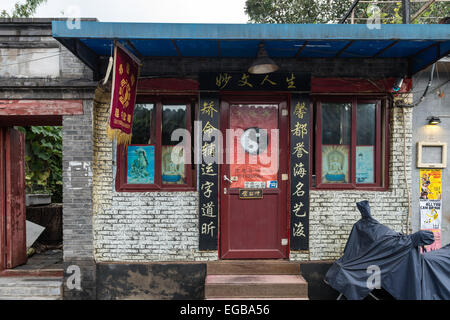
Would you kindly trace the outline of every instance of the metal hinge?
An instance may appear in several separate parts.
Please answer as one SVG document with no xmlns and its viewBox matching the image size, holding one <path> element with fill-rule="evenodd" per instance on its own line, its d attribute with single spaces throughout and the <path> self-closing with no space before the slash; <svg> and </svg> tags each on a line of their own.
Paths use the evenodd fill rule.
<svg viewBox="0 0 450 320">
<path fill-rule="evenodd" d="M 288 110 L 286 109 L 282 109 L 282 116 L 288 116 Z"/>
<path fill-rule="evenodd" d="M 281 245 L 284 246 L 288 245 L 288 239 L 287 238 L 283 238 L 282 240 L 281 238 Z"/>
<path fill-rule="evenodd" d="M 224 188 L 224 194 L 227 194 L 227 188 Z"/>
</svg>

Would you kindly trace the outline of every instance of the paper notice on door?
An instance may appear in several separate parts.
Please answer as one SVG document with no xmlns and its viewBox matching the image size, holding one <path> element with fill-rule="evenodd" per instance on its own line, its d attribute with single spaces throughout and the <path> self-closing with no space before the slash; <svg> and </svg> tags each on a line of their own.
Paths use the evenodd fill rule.
<svg viewBox="0 0 450 320">
<path fill-rule="evenodd" d="M 257 189 L 264 189 L 265 187 L 265 182 L 263 181 L 245 181 L 244 184 L 244 188 L 248 189 L 252 188 Z"/>
</svg>

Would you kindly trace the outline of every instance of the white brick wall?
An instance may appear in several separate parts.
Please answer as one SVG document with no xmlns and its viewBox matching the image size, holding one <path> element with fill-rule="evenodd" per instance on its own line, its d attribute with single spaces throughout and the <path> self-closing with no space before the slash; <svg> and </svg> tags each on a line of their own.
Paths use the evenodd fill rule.
<svg viewBox="0 0 450 320">
<path fill-rule="evenodd" d="M 218 259 L 218 251 L 206 252 L 198 252 L 198 192 L 178 192 L 118 193 L 113 190 L 112 144 L 106 139 L 107 110 L 109 101 L 107 95 L 103 99 L 97 95 L 96 100 L 104 102 L 95 105 L 94 182 L 93 196 L 94 200 L 94 219 L 95 257 L 97 261 L 197 261 Z M 359 219 L 360 215 L 356 207 L 356 202 L 369 199 L 373 217 L 397 231 L 403 231 L 407 212 L 407 200 L 403 172 L 403 135 L 401 110 L 392 108 L 391 115 L 390 159 L 390 187 L 388 191 L 311 191 L 310 230 L 310 252 L 291 252 L 290 260 L 322 260 L 335 259 L 340 257 L 353 224 Z M 406 109 L 407 139 L 407 175 L 410 184 L 411 111 Z"/>
</svg>

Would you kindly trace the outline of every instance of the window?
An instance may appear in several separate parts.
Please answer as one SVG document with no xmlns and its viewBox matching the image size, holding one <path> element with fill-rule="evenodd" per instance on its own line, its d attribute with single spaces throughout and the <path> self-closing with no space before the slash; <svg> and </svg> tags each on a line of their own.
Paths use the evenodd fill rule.
<svg viewBox="0 0 450 320">
<path fill-rule="evenodd" d="M 191 149 L 192 143 L 192 126 L 191 119 L 196 118 L 192 113 L 195 108 L 195 101 L 189 98 L 175 98 L 147 97 L 138 99 L 134 112 L 131 144 L 125 147 L 119 146 L 117 152 L 117 166 L 116 187 L 117 191 L 146 191 L 169 190 L 195 190 L 192 179 L 194 168 Z"/>
<path fill-rule="evenodd" d="M 314 139 L 313 184 L 318 188 L 329 189 L 370 189 L 385 188 L 386 179 L 384 175 L 388 169 L 383 167 L 385 163 L 387 122 L 385 118 L 387 113 L 382 106 L 385 104 L 383 100 L 360 97 L 350 97 L 322 98 L 318 97 L 315 102 L 315 123 L 316 133 Z"/>
</svg>

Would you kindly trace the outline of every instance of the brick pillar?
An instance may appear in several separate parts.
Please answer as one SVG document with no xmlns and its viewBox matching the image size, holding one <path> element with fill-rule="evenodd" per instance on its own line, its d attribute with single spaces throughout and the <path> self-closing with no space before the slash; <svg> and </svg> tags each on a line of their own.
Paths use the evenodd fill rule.
<svg viewBox="0 0 450 320">
<path fill-rule="evenodd" d="M 93 233 L 92 169 L 93 159 L 93 100 L 84 100 L 83 105 L 84 114 L 79 116 L 63 116 L 63 244 L 65 273 L 64 280 L 64 299 L 96 299 L 96 282 L 94 254 Z"/>
</svg>

